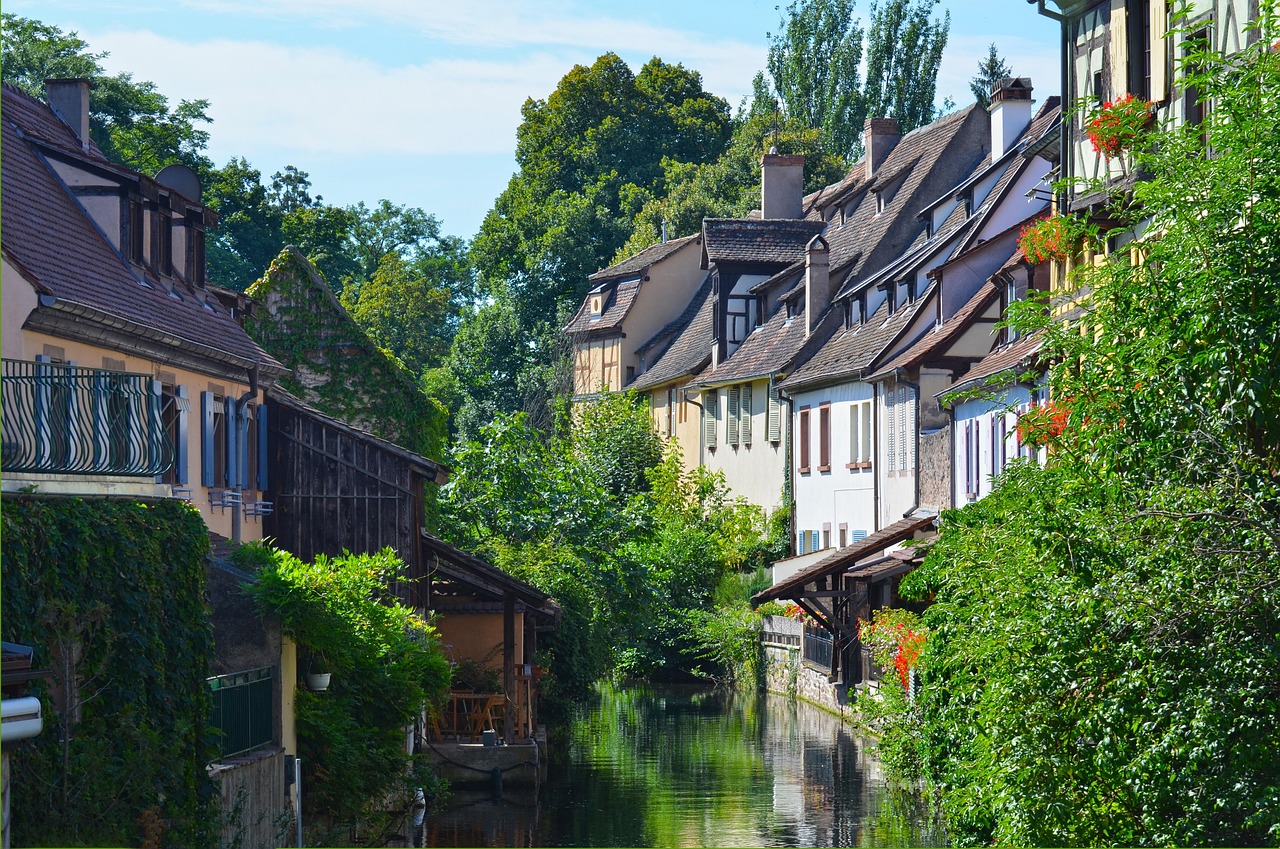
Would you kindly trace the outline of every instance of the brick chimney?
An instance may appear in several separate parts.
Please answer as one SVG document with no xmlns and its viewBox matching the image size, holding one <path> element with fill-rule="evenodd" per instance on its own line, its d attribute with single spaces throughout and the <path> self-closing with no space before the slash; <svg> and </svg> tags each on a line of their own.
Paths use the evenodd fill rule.
<svg viewBox="0 0 1280 849">
<path fill-rule="evenodd" d="M 90 80 L 82 78 L 71 79 L 49 79 L 45 81 L 46 91 L 46 99 L 49 105 L 72 129 L 83 147 L 87 149 L 90 141 L 89 126 Z"/>
<path fill-rule="evenodd" d="M 805 261 L 805 304 L 806 338 L 814 332 L 823 313 L 830 305 L 832 296 L 829 263 L 829 245 L 820 234 L 815 236 L 806 244 Z"/>
<path fill-rule="evenodd" d="M 867 118 L 864 125 L 864 150 L 865 178 L 869 180 L 874 176 L 876 170 L 900 140 L 901 136 L 897 118 Z"/>
<path fill-rule="evenodd" d="M 997 160 L 1011 149 L 1030 123 L 1032 116 L 1032 87 L 1030 78 L 1005 78 L 996 84 L 991 93 L 990 116 L 992 160 Z"/>
<path fill-rule="evenodd" d="M 803 174 L 804 156 L 778 154 L 774 148 L 761 159 L 762 184 L 761 209 L 763 219 L 799 219 L 803 217 Z"/>
</svg>

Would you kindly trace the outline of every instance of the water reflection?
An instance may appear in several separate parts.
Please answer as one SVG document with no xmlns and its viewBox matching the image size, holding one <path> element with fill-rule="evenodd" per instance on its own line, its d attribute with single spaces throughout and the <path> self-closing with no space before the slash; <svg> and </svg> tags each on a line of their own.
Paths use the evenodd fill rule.
<svg viewBox="0 0 1280 849">
<path fill-rule="evenodd" d="M 776 696 L 755 696 L 677 687 L 602 688 L 596 701 L 582 710 L 571 727 L 569 743 L 556 752 L 545 784 L 537 791 L 507 787 L 500 801 L 490 791 L 456 792 L 448 809 L 426 820 L 426 845 L 445 846 L 867 846 L 938 845 L 940 837 L 910 800 L 889 790 L 869 748 L 834 717 L 804 704 L 795 704 Z"/>
</svg>

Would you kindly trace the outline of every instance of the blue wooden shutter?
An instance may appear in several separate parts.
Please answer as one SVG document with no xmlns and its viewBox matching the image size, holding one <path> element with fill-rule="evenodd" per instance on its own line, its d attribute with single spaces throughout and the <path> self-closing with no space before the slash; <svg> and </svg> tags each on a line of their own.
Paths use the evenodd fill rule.
<svg viewBox="0 0 1280 849">
<path fill-rule="evenodd" d="M 257 422 L 257 439 L 258 443 L 257 460 L 257 486 L 259 490 L 264 491 L 268 489 L 268 464 L 267 460 L 268 440 L 268 406 L 261 403 L 257 408 L 258 417 Z"/>
<path fill-rule="evenodd" d="M 175 391 L 176 417 L 176 430 L 174 452 L 174 480 L 177 485 L 184 486 L 189 483 L 188 474 L 188 389 L 184 386 L 176 386 Z"/>
<path fill-rule="evenodd" d="M 237 404 L 230 396 L 224 400 L 225 408 L 225 434 L 226 440 L 225 485 L 232 490 L 240 485 L 239 443 L 239 418 L 237 414 Z"/>
<path fill-rule="evenodd" d="M 214 444 L 215 422 L 215 406 L 218 402 L 214 393 L 207 391 L 201 391 L 202 404 L 201 447 L 202 486 L 213 487 L 217 485 L 214 478 L 214 467 L 215 455 Z"/>
<path fill-rule="evenodd" d="M 253 483 L 250 479 L 248 466 L 249 454 L 249 424 L 251 416 L 251 409 L 246 405 L 240 412 L 238 419 L 238 437 L 237 441 L 239 453 L 236 463 L 237 473 L 237 485 L 248 489 Z"/>
</svg>

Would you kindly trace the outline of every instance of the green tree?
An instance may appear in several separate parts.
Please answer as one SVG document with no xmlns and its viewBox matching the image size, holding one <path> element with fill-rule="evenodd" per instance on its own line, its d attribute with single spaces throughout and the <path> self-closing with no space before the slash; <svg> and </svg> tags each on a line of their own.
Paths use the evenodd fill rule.
<svg viewBox="0 0 1280 849">
<path fill-rule="evenodd" d="M 826 142 L 837 155 L 853 160 L 861 150 L 861 134 L 864 120 L 869 113 L 860 75 L 863 53 L 864 30 L 853 14 L 854 0 L 793 0 L 780 24 L 781 32 L 770 35 L 768 66 L 773 85 L 789 116 L 799 120 L 809 127 L 822 130 Z"/>
<path fill-rule="evenodd" d="M 947 11 L 940 20 L 930 18 L 938 0 L 887 0 L 882 6 L 873 2 L 868 37 L 866 80 L 867 115 L 897 118 L 903 134 L 931 122 L 938 115 L 934 104 L 937 73 L 948 36 L 950 15 Z"/>
<path fill-rule="evenodd" d="M 970 87 L 976 101 L 984 106 L 990 106 L 990 97 L 995 85 L 1012 74 L 1010 66 L 999 54 L 995 44 L 991 43 L 986 57 L 978 63 L 977 73 L 970 83 Z"/>
<path fill-rule="evenodd" d="M 205 189 L 205 202 L 218 213 L 218 226 L 210 234 L 207 246 L 207 258 L 211 279 L 219 285 L 242 292 L 262 275 L 285 243 L 282 232 L 284 216 L 272 200 L 262 182 L 261 173 L 243 158 L 233 158 L 222 168 L 213 171 Z"/>
<path fill-rule="evenodd" d="M 38 98 L 44 97 L 44 80 L 54 78 L 86 78 L 91 82 L 90 136 L 108 159 L 152 176 L 168 164 L 182 163 L 206 177 L 213 163 L 203 154 L 210 134 L 197 125 L 209 123 L 207 100 L 183 100 L 171 109 L 167 98 L 159 93 L 154 83 L 134 81 L 131 73 L 106 74 L 99 62 L 109 54 L 90 52 L 89 45 L 74 32 L 68 33 L 36 20 L 3 13 L 2 79 Z"/>
<path fill-rule="evenodd" d="M 1273 573 L 1280 556 L 1280 266 L 1280 117 L 1270 106 L 1280 93 L 1280 56 L 1268 49 L 1279 32 L 1272 9 L 1264 8 L 1257 44 L 1230 58 L 1194 46 L 1182 68 L 1186 87 L 1214 106 L 1203 124 L 1139 136 L 1125 163 L 1146 176 L 1114 201 L 1107 218 L 1126 224 L 1098 235 L 1121 247 L 1097 264 L 1082 263 L 1075 279 L 1086 308 L 1058 318 L 1033 304 L 1014 317 L 1024 330 L 1040 328 L 1060 428 L 1044 433 L 1054 446 L 1045 469 L 1015 463 L 989 498 L 943 516 L 942 535 L 923 566 L 904 581 L 903 593 L 932 597 L 915 739 L 957 841 L 1035 845 L 1274 845 L 1280 832 L 1280 650 L 1280 594 Z"/>
</svg>

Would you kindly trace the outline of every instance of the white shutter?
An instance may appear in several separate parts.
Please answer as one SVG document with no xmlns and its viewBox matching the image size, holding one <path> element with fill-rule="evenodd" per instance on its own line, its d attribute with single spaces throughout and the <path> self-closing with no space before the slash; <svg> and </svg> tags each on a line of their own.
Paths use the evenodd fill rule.
<svg viewBox="0 0 1280 849">
<path fill-rule="evenodd" d="M 1149 33 L 1150 45 L 1149 53 L 1150 57 L 1150 99 L 1155 102 L 1164 101 L 1168 95 L 1167 55 L 1168 51 L 1166 40 L 1168 21 L 1167 0 L 1151 0 Z"/>
<path fill-rule="evenodd" d="M 781 423 L 781 403 L 778 391 L 775 387 L 769 386 L 768 391 L 767 415 L 766 426 L 767 432 L 766 437 L 769 442 L 776 443 L 781 441 L 780 427 Z"/>
<path fill-rule="evenodd" d="M 739 436 L 742 446 L 751 446 L 752 393 L 751 384 L 745 384 L 741 387 L 740 396 L 740 415 Z"/>
<path fill-rule="evenodd" d="M 703 393 L 703 431 L 705 448 L 716 448 L 717 440 L 717 422 L 718 414 L 717 405 L 718 389 Z"/>
<path fill-rule="evenodd" d="M 862 441 L 861 428 L 861 411 L 862 403 L 854 402 L 849 409 L 850 424 L 849 463 L 861 462 L 860 450 Z"/>
<path fill-rule="evenodd" d="M 887 471 L 893 471 L 897 469 L 897 408 L 894 391 L 890 389 L 884 393 L 886 409 L 887 451 Z"/>
</svg>

